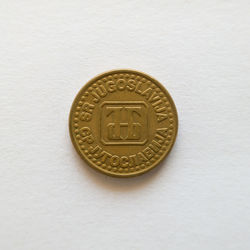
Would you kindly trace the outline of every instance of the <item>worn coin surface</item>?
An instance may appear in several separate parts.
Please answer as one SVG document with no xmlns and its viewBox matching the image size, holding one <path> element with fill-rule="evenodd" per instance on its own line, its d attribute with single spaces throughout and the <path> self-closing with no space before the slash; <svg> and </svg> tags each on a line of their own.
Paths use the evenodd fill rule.
<svg viewBox="0 0 250 250">
<path fill-rule="evenodd" d="M 132 70 L 113 70 L 97 76 L 84 85 L 77 95 L 74 101 L 70 112 L 69 123 L 70 134 L 74 147 L 82 158 L 93 168 L 111 176 L 120 177 L 127 177 L 139 175 L 148 171 L 160 163 L 170 151 L 176 139 L 178 124 L 177 112 L 173 101 L 171 97 L 164 87 L 157 81 L 150 76 L 144 73 Z"/>
</svg>

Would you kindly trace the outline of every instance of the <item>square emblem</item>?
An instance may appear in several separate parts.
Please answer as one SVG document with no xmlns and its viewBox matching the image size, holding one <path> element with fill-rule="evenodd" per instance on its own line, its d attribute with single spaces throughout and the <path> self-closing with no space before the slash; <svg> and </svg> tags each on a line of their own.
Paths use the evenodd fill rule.
<svg viewBox="0 0 250 250">
<path fill-rule="evenodd" d="M 102 103 L 101 108 L 100 128 L 101 134 L 101 142 L 105 145 L 143 145 L 147 142 L 148 132 L 148 119 L 147 106 L 145 102 L 141 101 L 107 101 Z"/>
</svg>

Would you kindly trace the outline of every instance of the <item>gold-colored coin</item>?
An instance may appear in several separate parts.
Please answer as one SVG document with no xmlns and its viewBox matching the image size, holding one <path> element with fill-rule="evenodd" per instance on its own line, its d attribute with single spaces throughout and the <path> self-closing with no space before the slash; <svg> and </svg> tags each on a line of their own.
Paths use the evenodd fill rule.
<svg viewBox="0 0 250 250">
<path fill-rule="evenodd" d="M 74 147 L 82 158 L 93 168 L 100 171 L 105 174 L 117 177 L 127 177 L 139 175 L 148 171 L 160 163 L 170 151 L 175 141 L 177 133 L 178 123 L 177 112 L 173 101 L 171 97 L 164 87 L 157 81 L 148 75 L 134 70 L 113 70 L 97 76 L 91 80 L 80 90 L 75 99 L 72 106 L 69 119 L 69 124 L 70 134 Z"/>
</svg>

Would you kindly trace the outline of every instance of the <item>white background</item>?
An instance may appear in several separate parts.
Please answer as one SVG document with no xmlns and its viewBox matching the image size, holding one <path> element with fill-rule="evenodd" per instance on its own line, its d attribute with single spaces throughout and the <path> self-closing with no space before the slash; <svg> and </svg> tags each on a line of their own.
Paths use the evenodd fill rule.
<svg viewBox="0 0 250 250">
<path fill-rule="evenodd" d="M 1 0 L 0 5 L 0 190 L 0 250 L 7 250 L 106 250 L 159 250 L 250 250 L 250 107 L 250 2 L 238 0 L 197 1 L 193 0 L 172 1 L 160 0 L 94 0 L 84 1 L 69 0 L 23 1 Z M 72 146 L 68 131 L 68 117 L 72 101 L 80 88 L 95 75 L 115 68 L 130 68 L 146 72 L 164 84 L 174 99 L 179 115 L 179 134 L 173 151 L 160 167 L 140 177 L 128 179 L 116 179 L 102 175 L 89 168 L 79 157 Z"/>
</svg>

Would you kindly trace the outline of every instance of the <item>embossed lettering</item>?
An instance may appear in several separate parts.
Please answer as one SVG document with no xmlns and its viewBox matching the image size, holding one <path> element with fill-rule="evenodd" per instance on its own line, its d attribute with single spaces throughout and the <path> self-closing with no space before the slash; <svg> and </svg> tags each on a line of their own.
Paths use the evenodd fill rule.
<svg viewBox="0 0 250 250">
<path fill-rule="evenodd" d="M 133 91 L 135 88 L 136 83 L 135 80 L 131 79 L 129 80 L 128 81 L 127 88 L 129 91 Z"/>
<path fill-rule="evenodd" d="M 105 84 L 107 84 L 107 88 L 108 92 L 112 93 L 113 92 L 116 90 L 116 85 L 114 81 L 109 81 Z"/>
<path fill-rule="evenodd" d="M 126 85 L 126 81 L 123 79 L 119 79 L 117 82 L 117 86 L 118 90 L 122 90 L 121 91 L 125 89 Z"/>
<path fill-rule="evenodd" d="M 116 155 L 113 155 L 110 160 L 110 162 L 111 166 L 115 167 L 119 166 L 120 162 L 120 158 Z"/>
<path fill-rule="evenodd" d="M 163 113 L 156 113 L 157 119 L 157 121 L 161 122 L 162 121 L 168 118 L 167 114 Z"/>
<path fill-rule="evenodd" d="M 142 92 L 141 87 L 142 89 L 142 82 L 138 82 L 138 84 L 136 86 L 135 91 L 136 93 L 141 94 Z"/>
<path fill-rule="evenodd" d="M 80 120 L 85 121 L 90 121 L 92 119 L 92 115 L 95 105 L 91 104 L 87 102 L 85 102 L 82 107 L 82 111 L 80 115 Z"/>
<path fill-rule="evenodd" d="M 151 159 L 154 155 L 154 153 L 151 148 L 147 147 L 143 150 L 143 152 L 147 158 L 147 159 Z"/>
<path fill-rule="evenodd" d="M 82 127 L 80 130 L 80 135 L 82 136 L 82 140 L 83 142 L 85 141 L 90 144 L 93 143 L 94 139 L 89 128 L 87 127 Z"/>
<path fill-rule="evenodd" d="M 147 159 L 143 153 L 142 152 L 138 152 L 140 153 L 137 153 L 137 156 L 140 161 L 140 162 L 144 162 L 145 161 L 146 163 Z"/>
<path fill-rule="evenodd" d="M 158 152 L 161 146 L 157 141 L 153 140 L 152 141 L 150 145 L 149 143 L 149 147 L 155 152 Z"/>
<path fill-rule="evenodd" d="M 152 90 L 151 88 L 148 88 L 144 91 L 143 91 L 141 95 L 144 96 L 145 96 L 146 100 L 147 99 L 150 97 Z"/>
<path fill-rule="evenodd" d="M 129 165 L 128 158 L 127 156 L 122 156 L 120 161 L 121 165 L 121 167 L 127 167 Z"/>
</svg>

